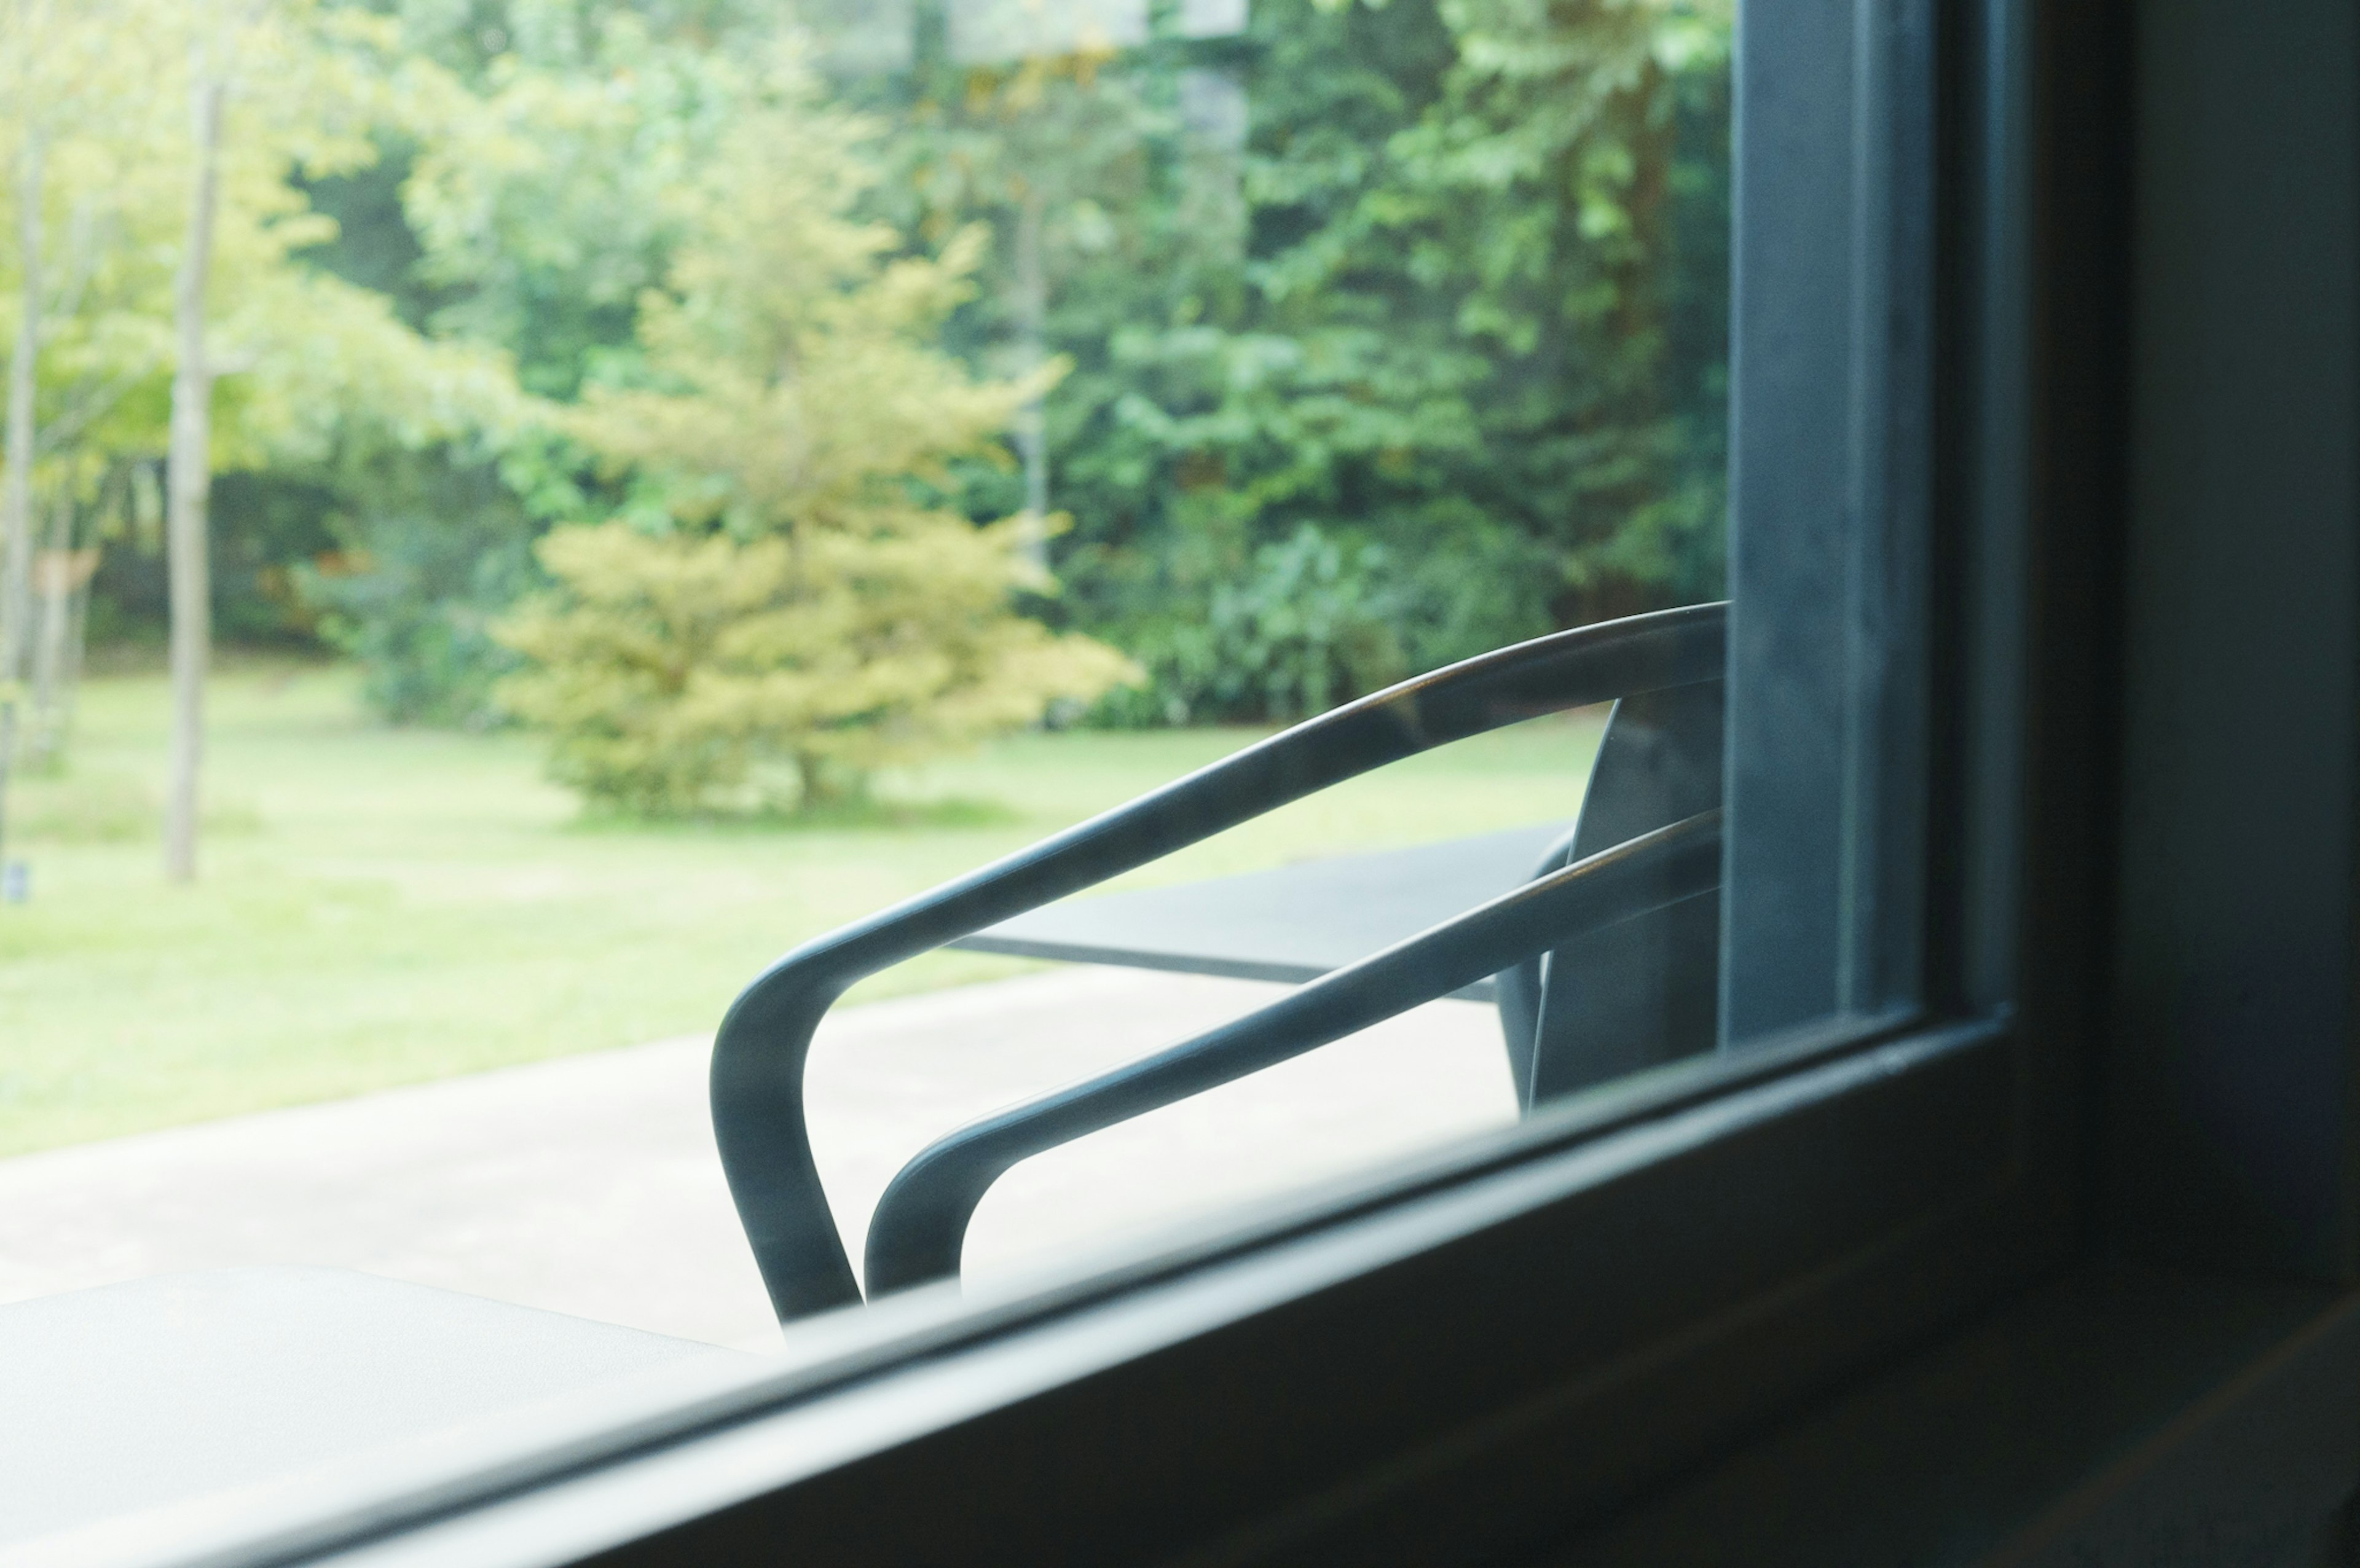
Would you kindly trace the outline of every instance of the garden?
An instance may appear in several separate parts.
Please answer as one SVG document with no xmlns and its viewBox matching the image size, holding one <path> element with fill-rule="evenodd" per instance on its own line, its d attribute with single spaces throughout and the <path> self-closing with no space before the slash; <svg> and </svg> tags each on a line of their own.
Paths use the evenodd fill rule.
<svg viewBox="0 0 2360 1568">
<path fill-rule="evenodd" d="M 737 988 L 788 945 L 972 867 L 1339 702 L 1518 637 L 1719 593 L 1722 540 L 1730 6 L 1725 0 L 1320 0 L 846 5 L 825 0 L 16 0 L 0 14 L 0 1155 L 712 1028 Z M 1468 742 L 1301 804 L 1141 874 L 1179 879 L 1570 815 L 1602 716 L 1585 713 Z M 871 995 L 1011 975 L 1017 961 L 939 953 L 879 978 Z"/>
<path fill-rule="evenodd" d="M 349 666 L 236 664 L 215 678 L 205 875 L 187 888 L 159 885 L 155 829 L 169 702 L 159 674 L 109 676 L 88 683 L 71 775 L 32 780 L 16 794 L 20 851 L 38 871 L 31 901 L 0 919 L 0 1154 L 353 1093 L 579 1051 L 710 1031 L 739 987 L 792 943 L 911 895 L 1221 756 L 1262 733 L 1240 727 L 1030 733 L 885 779 L 862 805 L 779 821 L 585 819 L 573 794 L 547 780 L 532 736 L 387 726 L 366 716 Z M 1141 877 L 1172 881 L 1261 868 L 1306 855 L 1407 844 L 1569 814 L 1599 735 L 1593 713 L 1529 724 L 1425 756 L 1318 796 L 1152 868 Z M 1023 961 L 945 952 L 886 973 L 850 999 L 1017 974 Z"/>
</svg>

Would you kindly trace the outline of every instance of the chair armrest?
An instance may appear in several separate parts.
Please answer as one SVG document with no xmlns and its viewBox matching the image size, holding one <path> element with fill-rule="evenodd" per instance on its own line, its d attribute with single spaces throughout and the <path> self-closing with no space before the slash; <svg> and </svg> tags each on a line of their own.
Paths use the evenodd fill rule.
<svg viewBox="0 0 2360 1568">
<path fill-rule="evenodd" d="M 1305 985 L 1278 1002 L 1161 1051 L 970 1123 L 920 1151 L 890 1183 L 872 1217 L 864 1260 L 870 1296 L 956 1275 L 965 1236 L 975 1209 L 993 1181 L 1024 1159 L 1317 1048 L 1606 925 L 1670 905 L 1718 886 L 1721 874 L 1721 812 L 1714 810 L 1659 829 L 1550 873 L 1378 953 Z"/>
<path fill-rule="evenodd" d="M 717 1033 L 709 1083 L 716 1140 L 734 1201 L 781 1321 L 858 1301 L 861 1298 L 812 1160 L 803 1101 L 803 1064 L 817 1024 L 842 992 L 865 976 L 1026 910 L 1124 873 L 1306 795 L 1398 759 L 1529 717 L 1721 677 L 1724 665 L 1725 604 L 1707 604 L 1635 616 L 1531 640 L 1411 680 L 1317 717 L 953 882 L 799 947 L 774 963 L 733 1003 Z"/>
</svg>

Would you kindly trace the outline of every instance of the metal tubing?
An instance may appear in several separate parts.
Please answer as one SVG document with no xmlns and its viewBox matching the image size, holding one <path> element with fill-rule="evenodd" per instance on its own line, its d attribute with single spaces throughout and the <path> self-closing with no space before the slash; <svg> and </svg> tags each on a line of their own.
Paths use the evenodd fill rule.
<svg viewBox="0 0 2360 1568">
<path fill-rule="evenodd" d="M 738 1213 L 781 1321 L 859 1301 L 859 1292 L 812 1160 L 803 1102 L 803 1064 L 815 1026 L 844 990 L 868 975 L 1152 861 L 1311 792 L 1411 755 L 1523 719 L 1722 676 L 1726 605 L 1712 604 L 1640 615 L 1534 639 L 1414 679 L 1310 720 L 972 874 L 799 947 L 774 963 L 734 1002 L 717 1034 L 709 1083 L 716 1140 Z"/>
<path fill-rule="evenodd" d="M 1717 887 L 1721 873 L 1720 813 L 1716 809 L 1637 837 L 1534 880 L 1428 931 L 1302 986 L 1278 1002 L 1164 1051 L 970 1123 L 923 1149 L 890 1182 L 872 1216 L 866 1251 L 866 1284 L 871 1297 L 956 1275 L 965 1236 L 975 1209 L 993 1181 L 1023 1159 L 1284 1061 L 1452 992 L 1508 963 L 1520 962 L 1595 930 Z"/>
</svg>

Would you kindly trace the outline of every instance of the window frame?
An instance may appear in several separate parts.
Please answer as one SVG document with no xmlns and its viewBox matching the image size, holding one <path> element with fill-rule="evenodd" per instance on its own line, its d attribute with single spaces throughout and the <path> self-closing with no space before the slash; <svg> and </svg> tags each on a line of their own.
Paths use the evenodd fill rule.
<svg viewBox="0 0 2360 1568">
<path fill-rule="evenodd" d="M 1855 573 L 1923 583 L 1922 615 L 1888 631 L 1905 655 L 1852 694 L 1874 710 L 1900 685 L 1925 694 L 1923 732 L 1884 735 L 1902 751 L 1847 754 L 1854 797 L 1882 800 L 1912 863 L 1875 863 L 1873 937 L 1905 906 L 1907 985 L 1868 988 L 1868 1004 L 1739 1051 L 1651 1072 L 1546 1109 L 1509 1135 L 1440 1149 L 1383 1180 L 1292 1198 L 1164 1254 L 1020 1290 L 933 1290 L 800 1326 L 788 1361 L 748 1373 L 681 1372 L 395 1462 L 112 1526 L 79 1544 L 79 1561 L 465 1563 L 737 1561 L 1470 1562 L 1540 1548 L 2064 1267 L 2083 1224 L 2083 1090 L 2103 1006 L 2112 756 L 2110 568 L 2117 520 L 2110 437 L 2060 433 L 2120 365 L 2103 342 L 2114 270 L 2104 161 L 2064 157 L 2058 112 L 2077 60 L 2111 60 L 2116 46 L 2025 0 L 1754 0 L 1740 31 L 1739 266 L 1855 268 L 1826 302 L 1847 345 L 1841 485 L 1912 520 L 1928 552 L 1915 565 L 1851 539 Z M 1779 35 L 1846 40 L 1841 75 L 1773 103 L 1762 76 Z M 1923 254 L 1868 256 L 1854 240 L 1904 199 L 1929 216 Z M 1736 381 L 1760 388 L 1778 367 L 1775 321 L 1739 310 Z M 1776 200 L 1803 168 L 1845 191 L 1843 225 L 1815 225 Z M 1934 112 L 1896 136 L 1892 92 L 1922 81 Z M 1923 278 L 1923 321 L 1896 329 L 1892 299 Z M 1770 438 L 1741 417 L 1732 433 L 1742 497 L 1751 441 Z M 1767 133 L 1775 111 L 1818 150 L 1808 161 Z"/>
</svg>

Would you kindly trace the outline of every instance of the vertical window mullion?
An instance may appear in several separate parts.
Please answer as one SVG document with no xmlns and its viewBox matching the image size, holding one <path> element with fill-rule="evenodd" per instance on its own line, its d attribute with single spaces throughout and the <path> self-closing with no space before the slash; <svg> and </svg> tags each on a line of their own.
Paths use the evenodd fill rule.
<svg viewBox="0 0 2360 1568">
<path fill-rule="evenodd" d="M 1932 12 L 1924 0 L 1803 0 L 1750 6 L 1742 26 L 1738 64 L 1736 286 L 1732 351 L 1729 840 L 1724 901 L 1723 1043 L 1737 1043 L 1836 1013 L 1872 1014 L 1917 996 L 1922 939 L 1928 461 L 1931 449 Z"/>
</svg>

